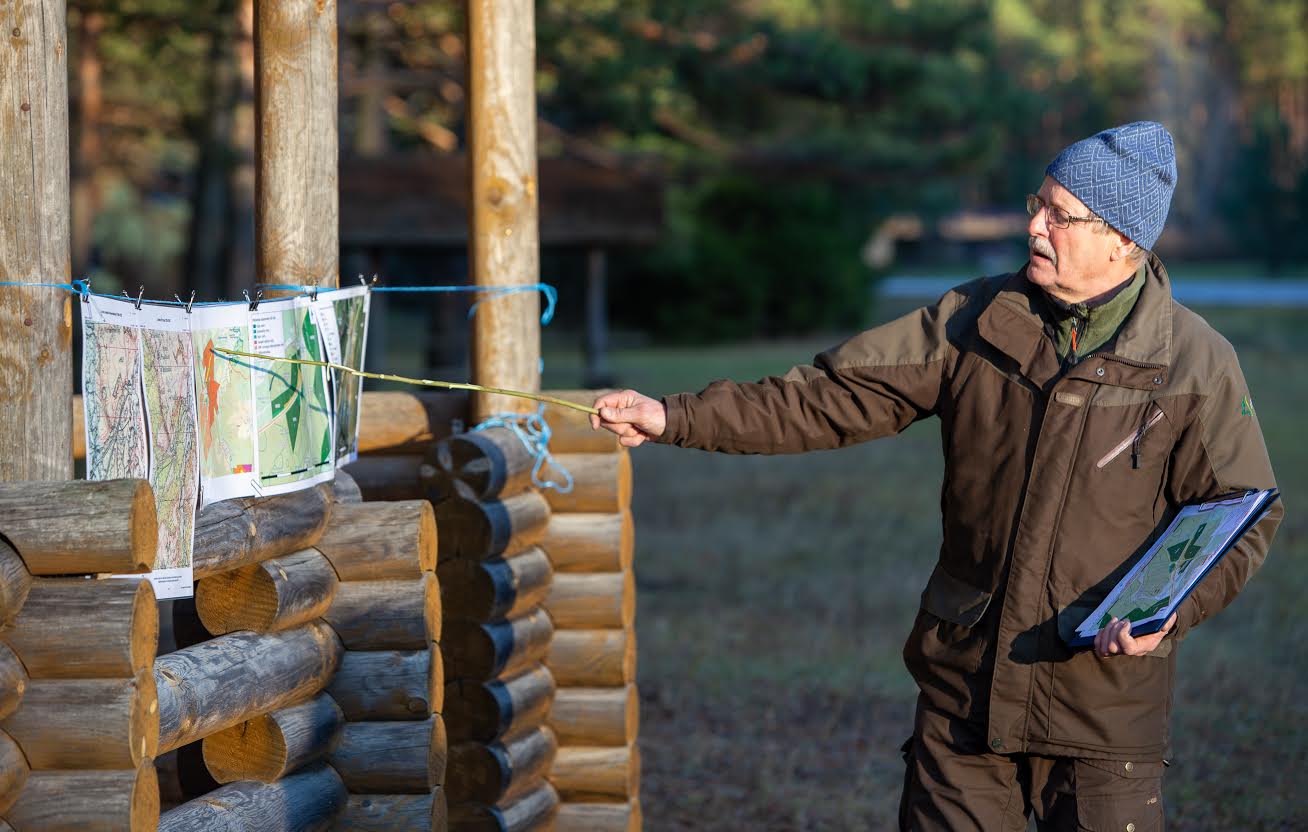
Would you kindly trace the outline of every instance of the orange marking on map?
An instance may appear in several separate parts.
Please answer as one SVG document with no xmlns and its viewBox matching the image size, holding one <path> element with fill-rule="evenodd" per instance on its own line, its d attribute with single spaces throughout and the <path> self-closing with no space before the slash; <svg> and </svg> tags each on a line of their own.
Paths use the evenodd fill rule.
<svg viewBox="0 0 1308 832">
<path fill-rule="evenodd" d="M 217 396 L 221 385 L 215 380 L 214 365 L 215 358 L 212 339 L 210 339 L 205 347 L 203 359 L 203 368 L 208 401 L 207 413 L 202 421 L 205 454 L 208 454 L 211 446 L 213 433 L 212 428 L 216 417 L 217 403 Z"/>
</svg>

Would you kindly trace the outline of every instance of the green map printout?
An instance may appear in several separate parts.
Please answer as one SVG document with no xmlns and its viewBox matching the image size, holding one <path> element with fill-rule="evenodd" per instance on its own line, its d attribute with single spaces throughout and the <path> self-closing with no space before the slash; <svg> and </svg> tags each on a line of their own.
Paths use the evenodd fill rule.
<svg viewBox="0 0 1308 832">
<path fill-rule="evenodd" d="M 332 413 L 328 400 L 326 376 L 324 368 L 252 359 L 255 408 L 257 490 L 262 493 L 280 493 L 297 488 L 300 483 L 321 481 L 334 476 Z M 322 361 L 322 352 L 318 330 L 306 298 L 285 301 L 265 302 L 262 308 L 249 316 L 254 353 Z"/>
<path fill-rule="evenodd" d="M 1162 535 L 1100 605 L 1076 630 L 1080 640 L 1091 638 L 1114 618 L 1131 621 L 1137 634 L 1157 631 L 1140 624 L 1165 622 L 1190 590 L 1275 496 L 1275 492 L 1259 491 L 1219 501 L 1184 507 Z"/>
</svg>

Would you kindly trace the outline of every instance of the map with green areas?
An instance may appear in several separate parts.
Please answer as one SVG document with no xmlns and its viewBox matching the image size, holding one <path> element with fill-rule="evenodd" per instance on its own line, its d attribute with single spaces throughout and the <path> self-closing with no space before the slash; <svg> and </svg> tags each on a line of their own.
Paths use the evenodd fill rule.
<svg viewBox="0 0 1308 832">
<path fill-rule="evenodd" d="M 293 490 L 279 487 L 327 478 L 334 472 L 332 419 L 324 368 L 274 361 L 252 360 L 255 410 L 257 488 L 261 492 Z M 296 359 L 322 360 L 318 330 L 307 304 L 280 303 L 249 316 L 254 352 Z"/>
<path fill-rule="evenodd" d="M 1102 629 L 1114 618 L 1138 622 L 1155 617 L 1171 603 L 1171 599 L 1181 594 L 1194 575 L 1201 571 L 1208 558 L 1203 555 L 1209 548 L 1217 528 L 1209 516 L 1191 516 L 1183 518 L 1160 543 L 1158 553 L 1149 561 L 1100 618 L 1096 627 Z"/>
</svg>

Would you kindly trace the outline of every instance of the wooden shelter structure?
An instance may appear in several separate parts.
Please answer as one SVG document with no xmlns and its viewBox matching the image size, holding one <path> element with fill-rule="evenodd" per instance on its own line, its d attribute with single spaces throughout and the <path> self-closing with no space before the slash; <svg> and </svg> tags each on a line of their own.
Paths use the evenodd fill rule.
<svg viewBox="0 0 1308 832">
<path fill-rule="evenodd" d="M 555 453 L 577 482 L 569 496 L 533 489 L 530 455 L 508 429 L 455 435 L 453 425 L 524 407 L 520 400 L 476 396 L 364 395 L 360 461 L 330 483 L 275 497 L 215 502 L 195 518 L 196 622 L 162 621 L 149 582 L 105 576 L 142 573 L 154 562 L 159 520 L 148 481 L 72 481 L 77 430 L 71 373 L 72 298 L 51 288 L 0 288 L 0 702 L 0 830 L 599 830 L 639 829 L 629 459 L 613 438 L 593 435 L 583 420 L 555 411 Z M 339 270 L 336 102 L 336 8 L 334 0 L 264 0 L 256 3 L 257 148 L 256 223 L 258 276 L 306 286 L 336 286 Z M 494 287 L 535 283 L 539 255 L 534 121 L 532 4 L 526 0 L 475 0 L 469 4 L 471 103 L 469 250 L 475 282 Z M 0 49 L 0 106 L 19 108 L 0 119 L 0 281 L 57 283 L 69 279 L 66 60 L 63 0 L 0 4 L 9 49 Z M 483 304 L 474 324 L 473 380 L 486 386 L 539 389 L 539 298 L 522 292 Z"/>
</svg>

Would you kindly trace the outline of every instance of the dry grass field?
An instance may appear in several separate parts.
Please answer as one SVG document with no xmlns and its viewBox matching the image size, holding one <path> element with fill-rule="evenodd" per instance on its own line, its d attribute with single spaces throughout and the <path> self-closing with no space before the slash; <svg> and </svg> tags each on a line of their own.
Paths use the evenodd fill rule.
<svg viewBox="0 0 1308 832">
<path fill-rule="evenodd" d="M 794 457 L 730 457 L 651 446 L 635 452 L 638 589 L 644 814 L 650 830 L 891 830 L 904 768 L 897 749 L 910 730 L 915 690 L 899 655 L 939 545 L 938 492 L 942 464 L 936 423 L 928 420 L 899 437 L 837 452 Z M 1266 565 L 1231 608 L 1190 635 L 1182 652 L 1173 729 L 1175 747 L 1165 787 L 1171 830 L 1283 830 L 1308 828 L 1308 630 L 1308 512 L 1308 419 L 1308 313 L 1201 310 L 1240 352 L 1289 511 Z M 754 378 L 808 359 L 827 339 L 718 348 L 618 351 L 613 362 L 623 383 L 653 394 L 696 388 L 717 377 Z M 547 371 L 567 379 L 571 356 L 547 354 Z"/>
</svg>

